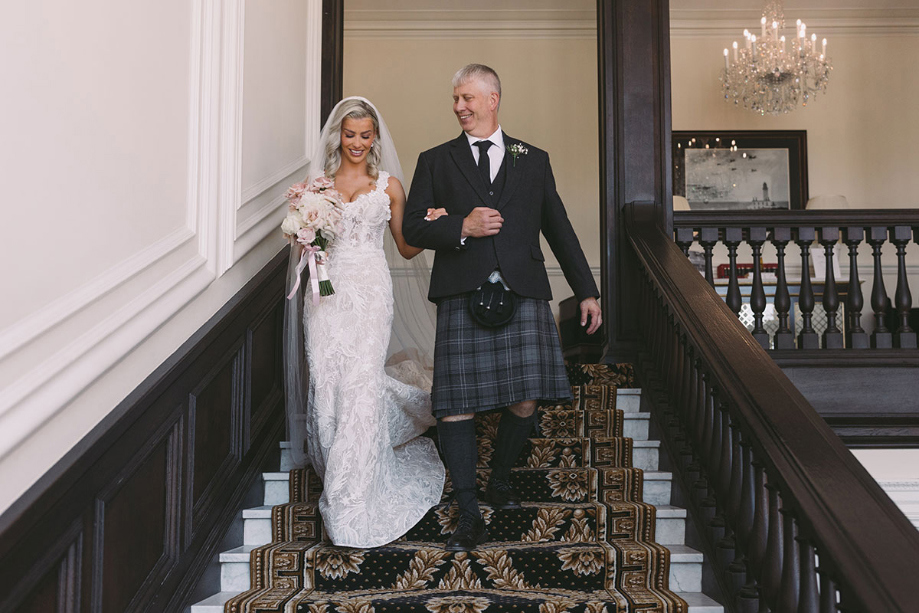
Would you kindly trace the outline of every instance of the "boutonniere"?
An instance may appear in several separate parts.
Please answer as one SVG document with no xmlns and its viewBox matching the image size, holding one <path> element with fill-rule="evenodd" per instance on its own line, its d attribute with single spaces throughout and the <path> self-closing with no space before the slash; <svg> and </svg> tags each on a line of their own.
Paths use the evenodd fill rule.
<svg viewBox="0 0 919 613">
<path fill-rule="evenodd" d="M 526 155 L 528 152 L 527 148 L 520 143 L 516 143 L 507 147 L 508 150 L 512 156 L 513 161 L 512 166 L 515 167 L 517 158 L 520 155 Z"/>
</svg>

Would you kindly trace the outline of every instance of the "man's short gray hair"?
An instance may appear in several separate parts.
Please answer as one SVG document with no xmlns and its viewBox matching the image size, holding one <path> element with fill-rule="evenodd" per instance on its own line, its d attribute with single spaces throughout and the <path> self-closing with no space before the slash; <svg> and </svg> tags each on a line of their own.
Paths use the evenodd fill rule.
<svg viewBox="0 0 919 613">
<path fill-rule="evenodd" d="M 473 63 L 465 66 L 455 73 L 452 82 L 454 88 L 471 80 L 480 80 L 493 92 L 497 93 L 499 97 L 498 105 L 500 106 L 501 94 L 501 86 L 500 79 L 495 70 L 485 65 Z"/>
</svg>

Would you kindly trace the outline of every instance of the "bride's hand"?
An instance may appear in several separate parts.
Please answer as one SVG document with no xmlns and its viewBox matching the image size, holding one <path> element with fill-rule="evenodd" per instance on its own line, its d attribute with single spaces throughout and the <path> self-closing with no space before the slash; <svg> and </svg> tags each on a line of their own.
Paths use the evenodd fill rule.
<svg viewBox="0 0 919 613">
<path fill-rule="evenodd" d="M 448 215 L 448 214 L 445 208 L 429 208 L 425 217 L 423 218 L 427 221 L 432 221 L 438 219 L 439 217 Z"/>
</svg>

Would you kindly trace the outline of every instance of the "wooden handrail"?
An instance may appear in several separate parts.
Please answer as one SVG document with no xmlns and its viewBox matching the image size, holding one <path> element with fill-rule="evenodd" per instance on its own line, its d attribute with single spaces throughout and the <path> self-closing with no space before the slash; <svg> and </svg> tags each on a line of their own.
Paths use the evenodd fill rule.
<svg viewBox="0 0 919 613">
<path fill-rule="evenodd" d="M 919 533 L 857 460 L 691 264 L 670 237 L 636 206 L 625 211 L 629 240 L 655 291 L 716 387 L 721 400 L 730 405 L 742 431 L 764 464 L 770 481 L 778 486 L 786 505 L 793 507 L 803 535 L 817 547 L 822 565 L 829 559 L 838 589 L 863 611 L 914 611 L 917 587 L 916 570 L 919 566 Z M 919 225 L 919 212 L 898 210 L 895 219 L 891 211 L 857 212 L 858 223 Z M 806 224 L 840 223 L 851 213 L 792 211 L 792 217 L 806 219 Z M 767 225 L 780 218 L 773 211 L 745 213 L 738 225 Z M 675 213 L 675 225 L 707 224 L 717 215 L 706 213 Z M 788 224 L 789 211 L 783 211 L 782 224 Z"/>
<path fill-rule="evenodd" d="M 919 226 L 919 209 L 849 209 L 845 210 L 759 210 L 736 212 L 712 211 L 674 211 L 673 224 L 675 228 L 696 227 L 762 227 L 833 226 L 839 227 L 880 226 L 906 226 L 915 227 Z"/>
</svg>

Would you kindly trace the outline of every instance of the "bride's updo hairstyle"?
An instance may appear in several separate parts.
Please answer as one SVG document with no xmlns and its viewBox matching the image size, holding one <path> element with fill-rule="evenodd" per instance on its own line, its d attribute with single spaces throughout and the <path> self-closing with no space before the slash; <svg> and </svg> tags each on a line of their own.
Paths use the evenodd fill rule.
<svg viewBox="0 0 919 613">
<path fill-rule="evenodd" d="M 372 107 L 362 100 L 352 99 L 344 102 L 340 105 L 333 119 L 334 128 L 329 130 L 324 146 L 326 161 L 324 172 L 325 176 L 332 179 L 339 168 L 341 163 L 341 131 L 343 121 L 347 118 L 359 120 L 369 118 L 371 119 L 375 135 L 373 146 L 369 151 L 366 158 L 368 174 L 374 179 L 378 179 L 379 167 L 382 158 L 380 138 L 379 120 Z"/>
</svg>

